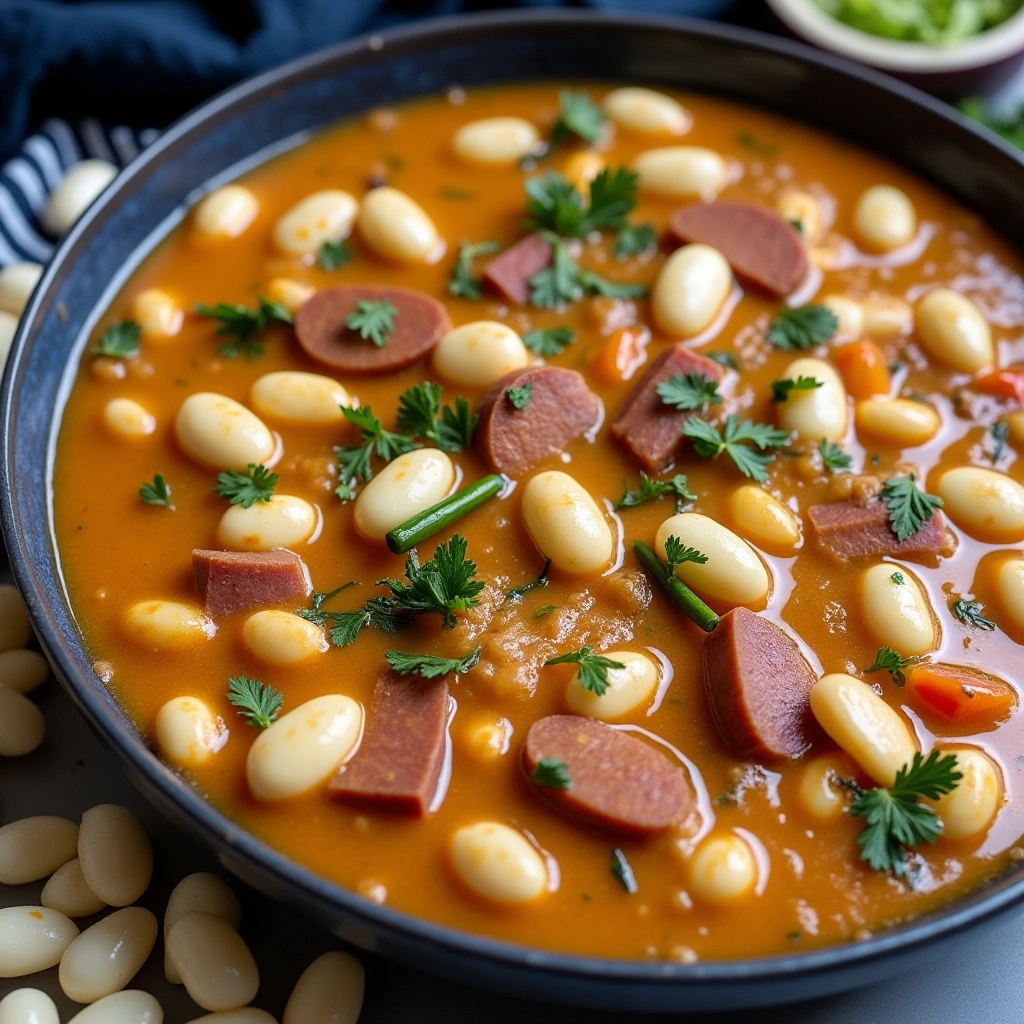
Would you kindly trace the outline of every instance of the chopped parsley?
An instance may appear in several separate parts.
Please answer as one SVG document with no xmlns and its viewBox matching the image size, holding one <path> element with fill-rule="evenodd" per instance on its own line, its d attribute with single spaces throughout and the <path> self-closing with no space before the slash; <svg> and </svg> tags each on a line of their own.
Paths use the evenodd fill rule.
<svg viewBox="0 0 1024 1024">
<path fill-rule="evenodd" d="M 581 298 L 584 292 L 614 298 L 634 298 L 644 296 L 647 291 L 645 286 L 612 282 L 587 269 L 579 269 L 568 250 L 557 235 L 546 231 L 541 235 L 552 247 L 552 262 L 550 266 L 540 271 L 529 279 L 531 304 L 540 309 L 558 309 Z"/>
<path fill-rule="evenodd" d="M 904 574 L 898 571 L 894 571 L 891 575 L 890 578 L 893 583 L 901 586 L 906 584 L 906 580 Z"/>
<path fill-rule="evenodd" d="M 585 89 L 575 93 L 570 90 L 561 90 L 559 96 L 559 116 L 552 130 L 549 152 L 560 145 L 572 135 L 587 143 L 594 143 L 599 139 L 605 120 L 605 115 L 602 109 L 593 103 Z"/>
<path fill-rule="evenodd" d="M 367 481 L 372 478 L 372 458 L 374 454 L 387 462 L 417 447 L 416 443 L 405 435 L 385 430 L 378 418 L 374 416 L 369 405 L 357 409 L 343 406 L 341 410 L 346 419 L 361 430 L 360 444 L 339 446 L 334 448 L 341 482 L 334 493 L 342 500 L 349 500 L 354 497 L 353 483 L 357 480 Z"/>
<path fill-rule="evenodd" d="M 473 261 L 479 257 L 495 253 L 499 247 L 496 241 L 473 243 L 462 241 L 459 246 L 458 255 L 448 285 L 448 294 L 470 300 L 477 300 L 481 297 L 482 279 L 473 276 Z"/>
<path fill-rule="evenodd" d="M 152 483 L 146 482 L 139 488 L 138 493 L 142 501 L 149 505 L 169 507 L 173 508 L 171 501 L 171 489 L 162 475 L 158 473 L 154 477 Z"/>
<path fill-rule="evenodd" d="M 730 353 L 722 351 L 710 351 L 705 353 L 706 357 L 724 367 L 738 371 L 740 367 L 736 358 Z"/>
<path fill-rule="evenodd" d="M 777 315 L 771 325 L 767 336 L 770 343 L 777 348 L 785 350 L 803 350 L 830 340 L 838 330 L 839 324 L 837 317 L 827 306 L 814 304 L 795 308 L 784 307 Z"/>
<path fill-rule="evenodd" d="M 917 533 L 943 503 L 941 498 L 923 492 L 916 486 L 914 474 L 890 478 L 883 485 L 879 499 L 888 507 L 890 524 L 899 542 Z"/>
<path fill-rule="evenodd" d="M 818 450 L 821 456 L 823 465 L 827 472 L 835 472 L 846 471 L 851 468 L 853 460 L 851 455 L 845 451 L 838 442 L 833 442 L 822 436 L 818 446 Z"/>
<path fill-rule="evenodd" d="M 434 382 L 427 381 L 406 390 L 400 395 L 396 423 L 399 429 L 413 438 L 418 438 L 431 442 L 444 451 L 455 452 L 468 449 L 480 415 L 471 412 L 468 399 L 461 396 L 455 398 L 454 409 L 449 405 L 441 406 L 442 386 Z"/>
<path fill-rule="evenodd" d="M 219 473 L 214 491 L 218 496 L 227 500 L 233 505 L 241 505 L 246 509 L 257 503 L 270 503 L 274 489 L 278 482 L 278 475 L 270 471 L 264 466 L 250 463 L 245 473 L 233 469 Z"/>
<path fill-rule="evenodd" d="M 346 326 L 351 330 L 356 332 L 365 340 L 371 340 L 376 347 L 383 347 L 387 345 L 388 336 L 395 330 L 394 318 L 399 314 L 399 310 L 387 300 L 360 300 L 356 302 L 354 310 L 346 316 Z"/>
<path fill-rule="evenodd" d="M 527 583 L 507 591 L 505 599 L 514 603 L 520 602 L 526 594 L 536 589 L 542 589 L 548 585 L 549 580 L 548 575 L 551 563 L 551 559 L 547 558 L 544 563 L 541 572 L 537 578 Z"/>
<path fill-rule="evenodd" d="M 611 851 L 611 865 L 610 869 L 613 876 L 622 886 L 626 893 L 632 895 L 638 891 L 638 886 L 632 869 L 623 851 L 617 847 Z"/>
<path fill-rule="evenodd" d="M 113 358 L 127 359 L 136 357 L 140 351 L 141 326 L 131 319 L 109 325 L 103 332 L 98 343 L 92 350 L 93 354 Z"/>
<path fill-rule="evenodd" d="M 656 234 L 654 226 L 648 223 L 637 225 L 625 225 L 618 230 L 613 247 L 613 253 L 618 259 L 623 260 L 631 256 L 643 254 L 654 249 L 656 245 Z"/>
<path fill-rule="evenodd" d="M 350 262 L 354 255 L 351 247 L 345 241 L 325 241 L 318 250 L 317 261 L 320 267 L 326 271 L 334 271 L 342 268 Z"/>
<path fill-rule="evenodd" d="M 533 386 L 530 382 L 522 386 L 511 386 L 506 389 L 506 396 L 515 409 L 522 411 L 528 407 L 533 390 Z"/>
<path fill-rule="evenodd" d="M 579 651 L 567 653 L 547 660 L 545 666 L 560 664 L 578 664 L 577 676 L 581 686 L 599 696 L 606 692 L 608 685 L 608 670 L 613 669 L 626 669 L 624 664 L 597 654 L 590 646 L 583 646 Z"/>
<path fill-rule="evenodd" d="M 725 452 L 744 475 L 762 483 L 766 481 L 768 476 L 766 468 L 774 459 L 774 454 L 765 454 L 765 449 L 784 447 L 789 441 L 789 432 L 746 420 L 740 421 L 737 415 L 733 414 L 727 418 L 724 430 L 720 432 L 716 427 L 698 417 L 690 417 L 683 426 L 682 433 L 693 440 L 695 449 L 700 456 L 713 459 Z"/>
<path fill-rule="evenodd" d="M 657 385 L 657 393 L 664 404 L 685 411 L 701 410 L 705 414 L 711 405 L 721 404 L 722 399 L 718 392 L 718 382 L 701 373 L 690 372 L 682 375 L 674 374 Z"/>
<path fill-rule="evenodd" d="M 990 457 L 993 464 L 997 464 L 1004 454 L 1009 434 L 1009 424 L 1005 421 L 1000 421 L 993 424 L 990 428 L 990 433 L 994 442 L 992 451 Z"/>
<path fill-rule="evenodd" d="M 451 674 L 464 675 L 478 664 L 482 648 L 479 647 L 460 657 L 451 659 L 427 655 L 422 655 L 397 651 L 386 651 L 385 658 L 392 669 L 399 674 L 404 675 L 414 673 L 428 679 Z"/>
<path fill-rule="evenodd" d="M 280 691 L 256 679 L 243 676 L 235 676 L 228 679 L 227 699 L 231 704 L 239 709 L 238 714 L 246 720 L 250 725 L 263 729 L 269 728 L 283 707 L 284 699 Z"/>
<path fill-rule="evenodd" d="M 951 603 L 951 610 L 954 616 L 964 624 L 987 631 L 996 630 L 996 623 L 983 615 L 984 607 L 982 603 L 968 601 L 962 597 Z"/>
<path fill-rule="evenodd" d="M 653 479 L 640 470 L 640 487 L 632 492 L 628 488 L 628 484 L 624 481 L 625 492 L 615 506 L 615 511 L 640 505 L 649 500 L 672 494 L 676 496 L 676 512 L 681 512 L 686 504 L 697 500 L 697 496 L 689 490 L 687 476 L 678 473 L 669 480 L 660 481 Z"/>
<path fill-rule="evenodd" d="M 593 231 L 620 229 L 626 225 L 625 217 L 637 203 L 638 175 L 622 166 L 613 170 L 606 167 L 589 183 L 589 198 L 585 203 L 582 195 L 564 176 L 554 171 L 549 171 L 540 177 L 528 179 L 525 185 L 527 196 L 526 210 L 528 218 L 523 225 L 530 230 L 547 229 L 562 237 L 585 238 Z"/>
<path fill-rule="evenodd" d="M 263 345 L 255 340 L 273 323 L 292 324 L 292 315 L 284 305 L 259 296 L 257 309 L 250 309 L 243 305 L 234 305 L 222 302 L 212 306 L 198 303 L 194 308 L 199 315 L 219 321 L 216 335 L 232 339 L 221 344 L 216 351 L 230 360 L 240 357 L 253 360 L 263 354 Z"/>
<path fill-rule="evenodd" d="M 823 382 L 812 377 L 800 375 L 796 380 L 789 378 L 772 381 L 770 385 L 773 394 L 772 403 L 779 403 L 787 401 L 792 391 L 809 391 L 823 387 Z"/>
<path fill-rule="evenodd" d="M 564 326 L 530 331 L 522 336 L 522 340 L 525 346 L 538 356 L 547 357 L 559 355 L 571 344 L 575 337 L 575 332 L 572 328 Z"/>
<path fill-rule="evenodd" d="M 531 777 L 532 781 L 539 786 L 564 791 L 571 788 L 571 779 L 568 767 L 565 762 L 554 758 L 541 758 L 534 767 Z"/>
<path fill-rule="evenodd" d="M 665 542 L 665 557 L 668 575 L 674 575 L 677 566 L 688 562 L 703 564 L 708 562 L 708 556 L 695 548 L 683 545 L 677 536 L 670 535 Z"/>
<path fill-rule="evenodd" d="M 413 623 L 410 618 L 399 613 L 390 599 L 385 597 L 370 598 L 363 607 L 352 611 L 343 612 L 326 609 L 324 605 L 341 593 L 360 584 L 351 580 L 329 592 L 313 593 L 311 608 L 296 610 L 298 616 L 328 630 L 328 639 L 333 646 L 344 647 L 352 643 L 364 627 L 371 626 L 385 632 L 395 632 Z"/>
<path fill-rule="evenodd" d="M 905 658 L 888 646 L 883 646 L 878 650 L 874 662 L 863 670 L 867 673 L 886 670 L 897 687 L 904 687 L 906 680 L 905 669 L 918 659 L 911 657 Z"/>
</svg>

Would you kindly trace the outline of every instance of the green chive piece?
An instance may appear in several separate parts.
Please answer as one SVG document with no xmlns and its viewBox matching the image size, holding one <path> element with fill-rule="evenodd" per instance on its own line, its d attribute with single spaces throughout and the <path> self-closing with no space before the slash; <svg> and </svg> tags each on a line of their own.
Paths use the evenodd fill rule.
<svg viewBox="0 0 1024 1024">
<path fill-rule="evenodd" d="M 634 550 L 639 560 L 673 603 L 704 631 L 711 632 L 719 625 L 720 617 L 679 580 L 669 574 L 663 562 L 647 544 L 637 540 L 634 544 Z"/>
<path fill-rule="evenodd" d="M 501 492 L 507 482 L 501 475 L 491 474 L 477 481 L 388 531 L 385 538 L 389 549 L 396 554 L 406 553 L 424 540 L 455 522 Z"/>
</svg>

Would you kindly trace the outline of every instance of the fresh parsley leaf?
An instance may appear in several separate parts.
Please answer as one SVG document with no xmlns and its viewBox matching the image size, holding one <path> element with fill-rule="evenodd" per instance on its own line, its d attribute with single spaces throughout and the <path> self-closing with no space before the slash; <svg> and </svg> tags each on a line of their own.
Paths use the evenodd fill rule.
<svg viewBox="0 0 1024 1024">
<path fill-rule="evenodd" d="M 479 257 L 495 253 L 499 247 L 497 241 L 486 241 L 473 244 L 463 240 L 459 246 L 458 255 L 448 285 L 449 294 L 469 300 L 478 300 L 481 296 L 482 279 L 473 276 L 473 261 Z"/>
<path fill-rule="evenodd" d="M 584 89 L 575 94 L 570 90 L 562 90 L 559 95 L 559 116 L 553 128 L 550 145 L 551 151 L 571 136 L 575 136 L 585 142 L 594 143 L 599 139 L 605 120 L 604 111 L 594 103 Z"/>
<path fill-rule="evenodd" d="M 993 449 L 990 455 L 991 460 L 993 464 L 997 464 L 1000 460 L 1005 450 L 1009 434 L 1009 424 L 1005 421 L 998 421 L 990 426 L 990 433 L 994 442 Z"/>
<path fill-rule="evenodd" d="M 395 651 L 387 651 L 385 657 L 392 669 L 403 676 L 414 672 L 425 678 L 430 679 L 451 674 L 464 675 L 478 664 L 482 648 L 478 647 L 464 655 L 453 659 Z"/>
<path fill-rule="evenodd" d="M 889 509 L 889 521 L 898 540 L 902 541 L 918 532 L 932 515 L 935 510 L 942 507 L 943 503 L 941 498 L 923 492 L 916 486 L 914 474 L 891 478 L 883 484 L 880 499 Z"/>
<path fill-rule="evenodd" d="M 399 310 L 387 300 L 360 300 L 356 302 L 354 310 L 346 316 L 346 326 L 357 333 L 365 340 L 370 340 L 378 347 L 386 346 L 388 337 L 394 330 L 394 318 L 399 314 Z"/>
<path fill-rule="evenodd" d="M 571 344 L 575 337 L 575 331 L 571 328 L 565 326 L 553 327 L 555 328 L 540 329 L 529 332 L 522 336 L 522 341 L 534 354 L 544 357 L 556 356 L 560 354 Z"/>
<path fill-rule="evenodd" d="M 770 386 L 773 393 L 772 402 L 777 403 L 788 401 L 790 391 L 809 391 L 823 387 L 823 382 L 812 377 L 800 375 L 796 380 L 789 378 L 772 381 Z"/>
<path fill-rule="evenodd" d="M 661 397 L 662 403 L 680 410 L 689 411 L 700 409 L 705 415 L 709 406 L 721 404 L 722 399 L 718 392 L 718 382 L 700 373 L 691 372 L 683 375 L 674 374 L 657 385 L 657 394 Z"/>
<path fill-rule="evenodd" d="M 441 422 L 437 426 L 436 444 L 444 450 L 453 452 L 468 449 L 471 445 L 473 433 L 479 420 L 479 415 L 471 411 L 468 399 L 462 396 L 456 396 L 454 411 L 450 405 L 443 406 Z"/>
<path fill-rule="evenodd" d="M 821 456 L 824 468 L 829 472 L 847 471 L 851 468 L 853 460 L 851 455 L 843 450 L 842 446 L 837 442 L 830 441 L 823 436 L 818 445 L 818 450 Z"/>
<path fill-rule="evenodd" d="M 220 321 L 215 334 L 234 339 L 220 345 L 217 350 L 220 354 L 233 359 L 243 355 L 246 359 L 255 359 L 263 353 L 263 346 L 254 339 L 261 334 L 273 323 L 291 324 L 293 320 L 290 312 L 280 303 L 271 301 L 260 295 L 257 308 L 253 310 L 243 305 L 234 305 L 222 302 L 212 306 L 198 303 L 194 308 L 199 315 Z"/>
<path fill-rule="evenodd" d="M 701 564 L 707 563 L 709 557 L 695 548 L 683 545 L 677 536 L 670 535 L 665 542 L 665 555 L 667 572 L 669 576 L 673 576 L 678 565 L 690 562 Z"/>
<path fill-rule="evenodd" d="M 723 432 L 707 422 L 696 417 L 690 417 L 683 426 L 682 433 L 693 440 L 695 449 L 703 458 L 715 458 L 725 452 L 744 475 L 763 483 L 767 480 L 767 466 L 775 459 L 773 454 L 764 454 L 765 449 L 784 447 L 789 441 L 789 432 L 746 420 L 740 421 L 737 415 L 733 414 L 728 417 Z M 760 451 L 751 450 L 751 443 Z"/>
<path fill-rule="evenodd" d="M 614 878 L 620 883 L 627 894 L 633 895 L 639 890 L 631 867 L 623 851 L 618 848 L 611 850 L 611 872 Z"/>
<path fill-rule="evenodd" d="M 352 249 L 345 241 L 325 241 L 320 247 L 317 256 L 317 262 L 324 271 L 334 271 L 342 268 L 349 263 L 354 254 Z"/>
<path fill-rule="evenodd" d="M 99 342 L 92 350 L 93 354 L 107 357 L 124 359 L 133 358 L 139 354 L 140 348 L 141 326 L 133 320 L 129 320 L 111 324 L 104 330 Z"/>
<path fill-rule="evenodd" d="M 284 701 L 282 693 L 273 687 L 263 683 L 258 679 L 241 676 L 235 676 L 228 679 L 227 699 L 234 706 L 240 709 L 237 713 L 251 725 L 262 729 L 269 728 L 282 709 Z"/>
<path fill-rule="evenodd" d="M 520 387 L 511 386 L 506 389 L 506 394 L 508 399 L 515 409 L 522 411 L 526 409 L 530 401 L 533 389 L 533 385 L 530 382 Z"/>
<path fill-rule="evenodd" d="M 883 670 L 888 672 L 896 686 L 903 687 L 906 681 L 905 669 L 918 659 L 912 657 L 904 658 L 891 648 L 883 645 L 878 651 L 874 662 L 864 670 L 865 674 Z"/>
<path fill-rule="evenodd" d="M 736 358 L 730 353 L 722 351 L 710 351 L 705 353 L 706 356 L 723 367 L 739 371 L 740 367 Z"/>
<path fill-rule="evenodd" d="M 340 446 L 334 448 L 339 471 L 340 483 L 336 491 L 337 496 L 343 500 L 349 500 L 355 495 L 351 484 L 357 479 L 367 481 L 372 478 L 372 458 L 374 454 L 387 462 L 418 447 L 415 441 L 401 434 L 385 430 L 378 418 L 374 416 L 370 406 L 364 406 L 358 409 L 344 406 L 340 408 L 346 420 L 361 430 L 360 444 Z"/>
<path fill-rule="evenodd" d="M 538 609 L 534 613 L 534 619 L 539 619 L 544 617 L 560 607 L 557 605 L 545 605 Z"/>
<path fill-rule="evenodd" d="M 565 762 L 554 758 L 541 758 L 535 766 L 531 775 L 532 781 L 540 786 L 563 791 L 568 790 L 571 786 L 571 779 L 568 767 Z"/>
<path fill-rule="evenodd" d="M 645 472 L 640 471 L 640 487 L 633 491 L 628 490 L 628 485 L 624 480 L 625 493 L 615 506 L 615 510 L 637 506 L 649 500 L 671 494 L 676 495 L 676 511 L 681 512 L 686 503 L 696 501 L 698 497 L 689 490 L 687 478 L 684 474 L 677 474 L 670 480 L 660 481 L 651 479 Z"/>
<path fill-rule="evenodd" d="M 362 608 L 345 612 L 330 610 L 323 606 L 347 589 L 361 585 L 355 581 L 350 581 L 329 592 L 314 593 L 311 608 L 296 610 L 298 616 L 329 630 L 328 637 L 332 645 L 340 647 L 347 646 L 353 642 L 364 627 L 370 626 L 388 632 L 395 632 L 413 623 L 411 619 L 397 611 L 393 601 L 386 597 L 374 597 L 369 599 Z"/>
<path fill-rule="evenodd" d="M 942 755 L 934 748 L 925 760 L 920 752 L 915 752 L 912 763 L 899 769 L 892 786 L 864 790 L 856 789 L 857 795 L 850 809 L 852 815 L 865 818 L 867 824 L 857 841 L 862 857 L 875 871 L 890 871 L 897 877 L 903 877 L 907 870 L 906 850 L 924 842 L 934 843 L 942 831 L 942 821 L 932 808 L 919 802 L 920 798 L 933 800 L 954 790 L 964 776 L 957 769 L 956 754 Z"/>
<path fill-rule="evenodd" d="M 784 307 L 777 315 L 768 332 L 768 341 L 781 350 L 803 350 L 830 340 L 838 330 L 839 324 L 837 317 L 827 306 L 814 304 L 795 308 Z"/>
<path fill-rule="evenodd" d="M 656 244 L 656 234 L 654 226 L 648 223 L 637 225 L 625 225 L 618 230 L 613 248 L 614 255 L 621 260 L 653 250 Z"/>
<path fill-rule="evenodd" d="M 625 217 L 636 205 L 639 182 L 639 175 L 621 166 L 615 169 L 606 168 L 597 174 L 589 185 L 589 206 L 577 237 L 584 238 L 595 230 L 618 230 L 625 226 Z"/>
<path fill-rule="evenodd" d="M 952 602 L 951 609 L 954 616 L 966 625 L 988 631 L 996 630 L 995 622 L 983 616 L 984 607 L 982 603 L 968 601 L 962 597 Z"/>
<path fill-rule="evenodd" d="M 142 501 L 149 505 L 169 507 L 174 508 L 171 504 L 171 489 L 162 475 L 158 473 L 154 476 L 153 483 L 147 482 L 140 487 L 138 492 Z"/>
<path fill-rule="evenodd" d="M 901 586 L 906 584 L 906 579 L 903 573 L 895 570 L 890 577 L 891 581 L 895 584 Z"/>
<path fill-rule="evenodd" d="M 548 585 L 549 580 L 548 575 L 552 559 L 548 558 L 545 561 L 540 574 L 537 578 L 516 588 L 509 590 L 506 594 L 505 600 L 515 603 L 519 603 L 526 594 L 536 589 L 542 589 Z"/>
<path fill-rule="evenodd" d="M 624 669 L 626 665 L 595 653 L 592 647 L 584 646 L 578 651 L 569 653 L 549 659 L 545 662 L 545 666 L 559 664 L 578 664 L 577 676 L 582 687 L 600 696 L 604 694 L 608 686 L 608 670 L 613 669 Z"/>
<path fill-rule="evenodd" d="M 638 176 L 624 167 L 613 169 L 605 168 L 589 183 L 589 197 L 586 205 L 580 192 L 562 175 L 554 171 L 548 171 L 542 176 L 529 179 L 524 183 L 527 196 L 526 210 L 528 217 L 523 225 L 529 230 L 547 229 L 562 237 L 585 238 L 595 230 L 617 230 L 626 225 L 625 217 L 636 204 L 638 188 Z"/>
<path fill-rule="evenodd" d="M 263 466 L 250 463 L 245 473 L 233 469 L 219 473 L 214 491 L 220 497 L 226 499 L 233 505 L 241 505 L 246 509 L 257 503 L 270 503 L 279 476 Z"/>
<path fill-rule="evenodd" d="M 542 237 L 552 245 L 552 262 L 550 266 L 540 271 L 529 279 L 531 304 L 542 309 L 556 309 L 575 301 L 582 296 L 582 288 L 578 279 L 578 272 L 575 262 L 559 238 L 550 232 L 542 232 Z"/>
<path fill-rule="evenodd" d="M 587 293 L 615 299 L 628 299 L 644 297 L 648 291 L 647 287 L 643 285 L 610 281 L 590 269 L 579 269 L 578 274 L 578 281 L 583 290 Z"/>
<path fill-rule="evenodd" d="M 470 412 L 469 401 L 463 397 L 456 397 L 454 410 L 449 406 L 441 407 L 442 386 L 434 382 L 427 381 L 406 390 L 400 395 L 396 423 L 399 429 L 411 437 L 425 439 L 445 451 L 459 451 L 469 447 L 479 416 Z"/>
</svg>

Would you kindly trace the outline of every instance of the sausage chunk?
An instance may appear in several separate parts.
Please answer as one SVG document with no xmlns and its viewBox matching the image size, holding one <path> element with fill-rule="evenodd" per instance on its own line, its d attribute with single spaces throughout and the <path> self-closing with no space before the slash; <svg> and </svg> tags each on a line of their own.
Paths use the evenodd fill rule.
<svg viewBox="0 0 1024 1024">
<path fill-rule="evenodd" d="M 538 235 L 530 235 L 512 246 L 503 253 L 491 260 L 484 266 L 482 274 L 483 281 L 513 304 L 527 305 L 530 295 L 530 278 L 551 265 L 553 252 L 551 245 Z"/>
<path fill-rule="evenodd" d="M 278 604 L 291 599 L 307 597 L 313 590 L 308 570 L 300 557 L 291 551 L 281 549 L 261 552 L 241 552 L 195 549 L 192 556 L 196 590 L 203 602 L 206 613 L 215 619 L 241 610 Z"/>
<path fill-rule="evenodd" d="M 840 561 L 869 556 L 939 554 L 945 546 L 945 528 L 943 514 L 937 510 L 926 520 L 919 531 L 900 542 L 891 528 L 887 506 L 879 500 L 874 499 L 865 503 L 854 501 L 841 501 L 813 506 L 808 509 L 808 517 L 817 541 Z"/>
<path fill-rule="evenodd" d="M 674 460 L 682 440 L 681 429 L 691 412 L 681 411 L 664 404 L 657 392 L 658 385 L 677 374 L 698 373 L 718 382 L 725 375 L 722 367 L 714 361 L 694 352 L 681 343 L 673 346 L 655 359 L 618 411 L 611 426 L 611 434 L 619 438 L 648 471 L 657 472 L 665 468 Z"/>
<path fill-rule="evenodd" d="M 685 820 L 695 807 L 695 799 L 688 776 L 684 769 L 641 739 L 593 719 L 568 715 L 554 715 L 538 720 L 529 729 L 523 748 L 524 765 L 530 780 L 541 759 L 550 759 L 564 763 L 570 779 L 567 790 L 534 784 L 540 794 L 570 816 L 599 828 L 626 835 L 643 836 L 659 832 Z"/>
<path fill-rule="evenodd" d="M 445 305 L 428 295 L 414 290 L 393 286 L 363 285 L 342 285 L 318 292 L 300 307 L 295 316 L 295 330 L 299 343 L 311 358 L 333 369 L 351 373 L 388 373 L 402 369 L 425 357 L 452 326 Z M 347 326 L 347 319 L 360 301 L 389 302 L 396 310 L 393 320 L 394 329 L 386 335 L 386 342 L 382 347 Z"/>
<path fill-rule="evenodd" d="M 756 760 L 799 757 L 808 748 L 809 695 L 816 678 L 793 639 L 776 624 L 744 607 L 737 607 L 724 614 L 717 628 L 706 636 L 703 649 L 704 686 L 715 722 L 723 738 L 737 756 Z"/>
<path fill-rule="evenodd" d="M 721 252 L 737 276 L 778 297 L 784 297 L 792 293 L 805 279 L 808 267 L 804 245 L 798 232 L 774 211 L 754 204 L 734 201 L 718 201 L 709 203 L 687 205 L 676 210 L 669 219 L 669 236 L 675 243 L 684 244 L 697 242 L 709 245 Z"/>
<path fill-rule="evenodd" d="M 349 762 L 341 767 L 329 786 L 330 792 L 345 803 L 412 817 L 423 817 L 436 791 L 445 758 L 449 705 L 447 680 L 443 678 L 428 680 L 417 677 L 404 677 L 390 671 L 379 679 L 375 687 L 367 727 L 358 751 Z"/>
<path fill-rule="evenodd" d="M 478 409 L 480 420 L 475 436 L 482 455 L 494 469 L 511 477 L 517 477 L 594 426 L 600 417 L 600 402 L 588 387 L 583 376 L 577 371 L 552 366 L 532 366 L 515 370 L 496 381 L 481 399 Z M 511 386 L 532 388 L 525 408 L 517 409 L 506 394 Z"/>
</svg>

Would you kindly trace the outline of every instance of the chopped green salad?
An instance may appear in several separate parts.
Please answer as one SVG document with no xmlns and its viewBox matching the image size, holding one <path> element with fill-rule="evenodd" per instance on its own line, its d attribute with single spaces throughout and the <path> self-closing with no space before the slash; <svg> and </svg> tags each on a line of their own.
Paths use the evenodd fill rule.
<svg viewBox="0 0 1024 1024">
<path fill-rule="evenodd" d="M 821 9 L 834 18 L 863 32 L 891 39 L 945 45 L 957 43 L 977 35 L 1006 21 L 1022 7 L 1024 0 L 813 0 Z"/>
</svg>

